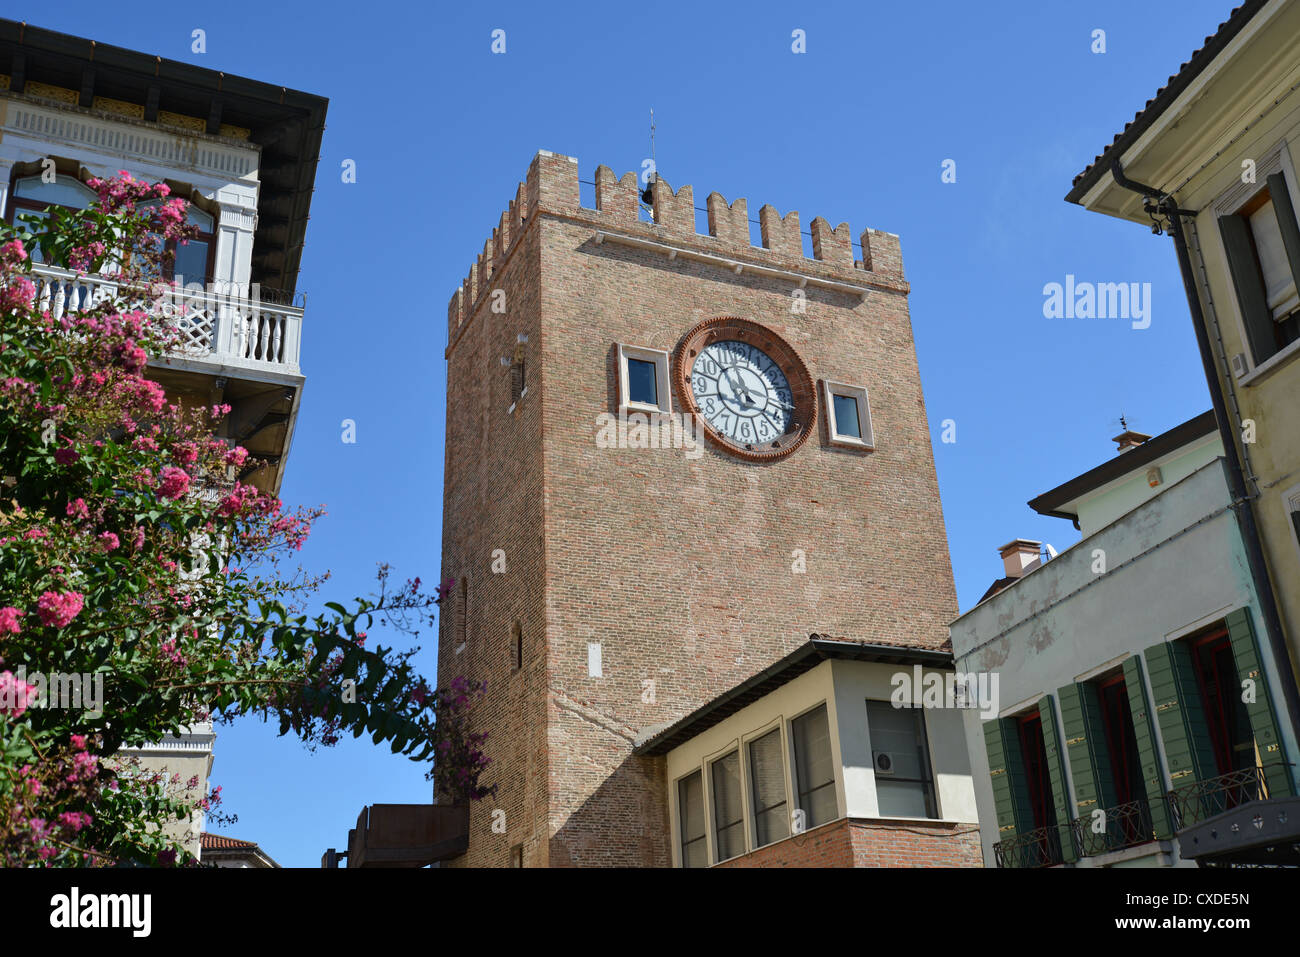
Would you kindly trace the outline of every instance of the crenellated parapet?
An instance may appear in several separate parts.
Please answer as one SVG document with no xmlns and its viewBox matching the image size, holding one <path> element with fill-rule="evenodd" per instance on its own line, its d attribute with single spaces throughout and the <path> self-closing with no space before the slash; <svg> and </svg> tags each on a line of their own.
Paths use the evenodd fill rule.
<svg viewBox="0 0 1300 957">
<path fill-rule="evenodd" d="M 708 233 L 698 233 L 694 188 L 686 184 L 675 190 L 661 174 L 651 184 L 653 222 L 641 218 L 642 184 L 633 170 L 619 177 L 608 166 L 599 166 L 594 173 L 595 209 L 583 207 L 577 159 L 541 150 L 533 158 L 526 177 L 466 277 L 449 301 L 449 339 L 454 341 L 459 327 L 469 320 L 492 285 L 492 278 L 504 265 L 531 222 L 539 213 L 591 225 L 601 236 L 624 236 L 633 241 L 692 251 L 712 260 L 734 263 L 740 273 L 747 264 L 769 275 L 786 274 L 845 290 L 882 290 L 906 294 L 909 288 L 904 278 L 898 235 L 867 228 L 859 236 L 861 259 L 855 258 L 850 225 L 845 221 L 834 227 L 821 215 L 810 221 L 812 257 L 805 256 L 800 213 L 792 210 L 783 215 L 772 205 L 763 205 L 758 211 L 761 245 L 753 245 L 747 199 L 728 200 L 716 191 L 706 197 Z"/>
</svg>

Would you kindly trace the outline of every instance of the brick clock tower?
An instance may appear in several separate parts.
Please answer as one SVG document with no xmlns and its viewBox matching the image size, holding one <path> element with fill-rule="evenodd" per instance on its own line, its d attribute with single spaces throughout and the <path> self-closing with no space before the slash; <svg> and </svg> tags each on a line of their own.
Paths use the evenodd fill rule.
<svg viewBox="0 0 1300 957">
<path fill-rule="evenodd" d="M 634 172 L 619 179 L 603 165 L 595 173 L 595 210 L 582 206 L 577 160 L 542 151 L 450 304 L 442 572 L 455 581 L 440 624 L 439 683 L 463 675 L 488 687 L 473 716 L 493 763 L 483 779 L 499 792 L 471 810 L 468 851 L 442 866 L 667 866 L 679 862 L 674 788 L 663 757 L 639 752 L 638 744 L 770 668 L 815 636 L 942 654 L 957 606 L 896 235 L 869 230 L 861 234 L 862 261 L 855 261 L 848 223 L 810 222 L 813 258 L 805 258 L 798 213 L 760 209 L 762 246 L 752 245 L 746 200 L 707 196 L 708 234 L 698 233 L 692 188 L 652 182 L 653 222 L 639 215 L 640 185 Z"/>
</svg>

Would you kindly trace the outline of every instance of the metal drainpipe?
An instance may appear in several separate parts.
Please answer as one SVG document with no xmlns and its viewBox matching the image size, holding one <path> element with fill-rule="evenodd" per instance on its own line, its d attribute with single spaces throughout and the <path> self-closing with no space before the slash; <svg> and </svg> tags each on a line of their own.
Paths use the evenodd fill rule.
<svg viewBox="0 0 1300 957">
<path fill-rule="evenodd" d="M 1300 690 L 1297 686 L 1294 666 L 1285 640 L 1274 592 L 1265 561 L 1251 501 L 1245 487 L 1241 462 L 1237 450 L 1235 433 L 1227 412 L 1224 396 L 1220 384 L 1181 221 L 1182 216 L 1195 217 L 1196 212 L 1179 209 L 1175 198 L 1153 187 L 1131 180 L 1125 174 L 1117 157 L 1110 168 L 1115 181 L 1121 187 L 1155 201 L 1156 207 L 1169 219 L 1168 231 L 1174 242 L 1181 274 L 1209 390 L 1228 464 L 1228 474 L 1233 508 L 1242 535 L 1252 579 L 1259 598 L 1266 632 L 1281 673 L 1279 677 L 1287 707 L 1288 716 L 1296 741 L 1300 743 Z"/>
</svg>

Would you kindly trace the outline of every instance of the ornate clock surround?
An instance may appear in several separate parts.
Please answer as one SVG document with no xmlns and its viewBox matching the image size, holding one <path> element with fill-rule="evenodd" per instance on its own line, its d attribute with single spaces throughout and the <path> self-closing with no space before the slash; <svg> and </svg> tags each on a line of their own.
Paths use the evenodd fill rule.
<svg viewBox="0 0 1300 957">
<path fill-rule="evenodd" d="M 754 321 L 734 316 L 719 316 L 700 322 L 686 333 L 674 353 L 672 375 L 681 408 L 704 423 L 704 431 L 711 442 L 731 454 L 746 460 L 760 462 L 772 461 L 790 455 L 804 443 L 816 428 L 818 411 L 816 389 L 807 368 L 794 348 L 780 336 Z M 691 375 L 695 361 L 706 346 L 732 339 L 754 346 L 763 352 L 779 366 L 789 382 L 794 409 L 791 429 L 774 441 L 741 445 L 716 432 L 701 413 L 691 385 Z"/>
</svg>

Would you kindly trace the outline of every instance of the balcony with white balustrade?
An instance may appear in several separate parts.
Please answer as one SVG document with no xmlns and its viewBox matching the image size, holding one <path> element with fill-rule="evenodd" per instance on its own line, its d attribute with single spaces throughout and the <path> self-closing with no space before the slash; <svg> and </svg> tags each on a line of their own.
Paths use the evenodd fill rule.
<svg viewBox="0 0 1300 957">
<path fill-rule="evenodd" d="M 135 306 L 168 324 L 177 334 L 168 352 L 150 358 L 149 375 L 161 383 L 170 395 L 194 405 L 227 403 L 233 410 L 220 429 L 230 441 L 244 446 L 264 466 L 247 470 L 241 479 L 272 491 L 278 487 L 304 380 L 298 363 L 304 313 L 303 296 L 271 293 L 271 297 L 294 300 L 290 305 L 267 300 L 257 285 L 220 284 L 123 289 L 113 275 L 77 273 L 35 262 L 29 277 L 36 287 L 36 305 L 56 319 L 74 316 L 111 297 Z"/>
</svg>

